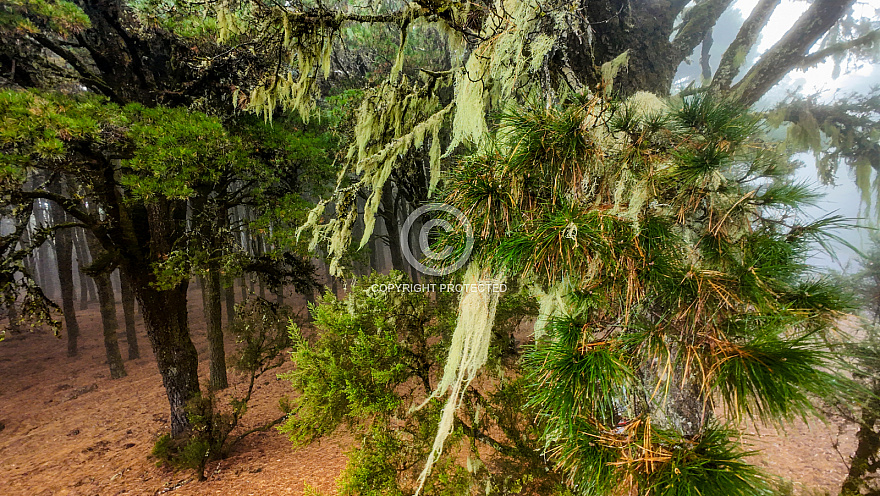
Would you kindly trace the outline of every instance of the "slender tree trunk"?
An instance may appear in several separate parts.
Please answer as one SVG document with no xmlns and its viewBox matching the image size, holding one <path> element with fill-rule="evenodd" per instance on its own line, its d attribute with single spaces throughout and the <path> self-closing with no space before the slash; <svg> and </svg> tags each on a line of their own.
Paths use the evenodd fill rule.
<svg viewBox="0 0 880 496">
<path fill-rule="evenodd" d="M 116 312 L 115 296 L 109 271 L 103 271 L 93 276 L 96 285 L 103 330 L 104 344 L 111 377 L 113 379 L 123 378 L 127 375 L 119 347 L 117 332 L 118 332 L 118 324 Z M 102 250 L 98 241 L 90 234 L 85 234 L 87 246 L 81 254 L 83 258 L 87 257 L 87 250 L 94 254 L 99 254 Z"/>
<path fill-rule="evenodd" d="M 140 358 L 139 345 L 136 331 L 135 310 L 135 298 L 130 285 L 127 274 L 120 268 L 121 296 L 125 325 L 125 332 L 128 350 L 128 359 L 132 360 Z"/>
<path fill-rule="evenodd" d="M 72 234 L 77 261 L 77 267 L 80 268 L 89 264 L 92 260 L 89 253 L 89 247 L 87 246 L 86 235 L 82 229 L 76 229 Z M 81 268 L 78 272 L 80 285 L 79 304 L 79 310 L 86 310 L 90 301 L 100 300 L 95 294 L 95 290 L 90 282 L 91 278 L 82 273 Z"/>
<path fill-rule="evenodd" d="M 205 312 L 207 319 L 207 330 L 209 346 L 210 364 L 210 386 L 212 390 L 220 390 L 228 387 L 228 382 L 225 358 L 224 338 L 222 325 L 221 290 L 221 280 L 219 268 L 211 267 L 203 279 L 203 285 L 205 304 Z"/>
<path fill-rule="evenodd" d="M 392 268 L 398 270 L 408 272 L 403 257 L 399 240 L 400 230 L 397 221 L 397 203 L 394 198 L 390 187 L 386 187 L 383 191 L 381 201 L 383 210 L 382 215 L 388 239 L 388 247 L 390 252 Z"/>
<path fill-rule="evenodd" d="M 225 301 L 225 305 L 227 320 L 227 325 L 231 325 L 234 321 L 235 317 L 235 298 L 234 289 L 235 291 L 234 283 L 235 283 L 234 279 L 231 279 L 228 286 L 224 284 L 223 290 Z"/>
<path fill-rule="evenodd" d="M 127 376 L 119 347 L 117 334 L 118 328 L 116 313 L 115 296 L 113 292 L 112 285 L 109 273 L 105 273 L 98 274 L 95 278 L 103 326 L 104 341 L 107 359 L 110 368 L 111 378 L 115 379 Z"/>
<path fill-rule="evenodd" d="M 284 288 L 284 284 L 280 285 L 276 293 L 276 302 L 279 306 L 284 305 L 285 301 Z"/>
<path fill-rule="evenodd" d="M 73 263 L 73 245 L 72 232 L 66 228 L 56 231 L 55 240 L 57 268 L 60 287 L 63 314 L 67 332 L 67 355 L 72 358 L 78 354 L 78 344 L 79 330 L 74 302 Z M 57 224 L 67 222 L 67 216 L 62 208 L 53 202 L 51 208 L 53 221 Z M 55 193 L 63 193 L 61 185 L 57 182 L 52 185 Z"/>
</svg>

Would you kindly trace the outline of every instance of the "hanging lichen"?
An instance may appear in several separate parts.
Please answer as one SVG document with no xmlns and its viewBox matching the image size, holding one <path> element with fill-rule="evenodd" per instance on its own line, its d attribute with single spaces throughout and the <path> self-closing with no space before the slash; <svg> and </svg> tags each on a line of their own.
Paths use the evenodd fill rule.
<svg viewBox="0 0 880 496">
<path fill-rule="evenodd" d="M 563 279 L 555 284 L 545 293 L 539 286 L 534 284 L 529 287 L 530 294 L 538 300 L 539 310 L 534 326 L 534 339 L 538 342 L 546 333 L 546 328 L 550 320 L 557 317 L 568 315 L 568 309 L 564 297 L 572 292 L 572 288 L 568 279 Z"/>
<path fill-rule="evenodd" d="M 628 66 L 629 58 L 629 52 L 628 49 L 610 61 L 603 64 L 601 68 L 603 88 L 606 97 L 610 97 L 612 94 L 614 79 L 622 68 L 626 68 Z"/>
<path fill-rule="evenodd" d="M 412 410 L 420 409 L 433 399 L 441 397 L 448 392 L 448 397 L 442 411 L 437 433 L 424 468 L 418 479 L 419 485 L 415 494 L 419 494 L 435 462 L 442 452 L 445 441 L 452 431 L 456 412 L 470 384 L 487 361 L 493 326 L 499 297 L 499 293 L 493 290 L 504 281 L 504 276 L 490 276 L 490 271 L 477 263 L 471 263 L 468 268 L 463 279 L 464 292 L 459 306 L 458 319 L 442 377 L 432 394 L 421 404 Z"/>
</svg>

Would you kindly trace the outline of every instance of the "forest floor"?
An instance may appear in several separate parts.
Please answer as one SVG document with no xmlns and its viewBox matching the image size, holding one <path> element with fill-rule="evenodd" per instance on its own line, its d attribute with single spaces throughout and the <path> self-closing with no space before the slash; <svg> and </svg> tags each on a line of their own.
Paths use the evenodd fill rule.
<svg viewBox="0 0 880 496">
<path fill-rule="evenodd" d="M 345 452 L 353 440 L 344 433 L 296 450 L 283 434 L 274 429 L 253 434 L 239 444 L 228 459 L 208 464 L 208 481 L 197 482 L 190 471 L 175 471 L 158 467 L 149 453 L 157 437 L 168 431 L 168 405 L 158 370 L 140 319 L 138 324 L 141 359 L 126 362 L 128 377 L 111 381 L 106 364 L 97 303 L 77 314 L 81 330 L 79 357 L 66 357 L 66 340 L 39 332 L 10 335 L 0 345 L 0 493 L 5 496 L 90 495 L 302 495 L 307 486 L 332 494 L 335 480 L 345 463 Z M 853 426 L 815 421 L 808 425 L 800 422 L 787 426 L 785 433 L 766 426 L 744 439 L 760 452 L 753 461 L 767 471 L 791 481 L 794 494 L 811 495 L 836 494 L 846 472 L 845 460 L 855 449 Z M 248 429 L 279 417 L 278 399 L 291 393 L 288 382 L 277 379 L 274 373 L 290 369 L 290 363 L 261 377 L 241 428 Z M 200 372 L 207 374 L 207 346 L 200 294 L 194 291 L 190 295 L 190 317 L 194 340 L 201 359 Z M 244 390 L 243 378 L 230 377 L 234 390 Z M 120 344 L 124 356 L 128 356 L 123 337 Z"/>
</svg>

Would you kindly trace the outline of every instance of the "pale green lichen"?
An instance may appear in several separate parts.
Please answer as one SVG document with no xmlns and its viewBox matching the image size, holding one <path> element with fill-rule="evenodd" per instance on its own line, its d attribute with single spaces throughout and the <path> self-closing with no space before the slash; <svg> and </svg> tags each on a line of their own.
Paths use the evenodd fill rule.
<svg viewBox="0 0 880 496">
<path fill-rule="evenodd" d="M 462 295 L 459 307 L 458 318 L 441 380 L 430 396 L 422 403 L 411 410 L 417 410 L 425 406 L 431 399 L 443 397 L 448 391 L 448 396 L 443 408 L 437 432 L 425 466 L 418 479 L 419 484 L 416 495 L 420 493 L 437 457 L 442 453 L 445 441 L 452 431 L 455 415 L 470 384 L 487 361 L 493 326 L 500 293 L 491 289 L 506 281 L 502 275 L 491 275 L 489 269 L 478 263 L 470 263 L 463 279 L 463 284 L 466 290 Z"/>
<path fill-rule="evenodd" d="M 628 67 L 629 59 L 629 50 L 627 50 L 622 53 L 610 61 L 602 64 L 601 69 L 603 88 L 606 97 L 610 97 L 612 94 L 614 80 L 621 69 Z"/>
</svg>

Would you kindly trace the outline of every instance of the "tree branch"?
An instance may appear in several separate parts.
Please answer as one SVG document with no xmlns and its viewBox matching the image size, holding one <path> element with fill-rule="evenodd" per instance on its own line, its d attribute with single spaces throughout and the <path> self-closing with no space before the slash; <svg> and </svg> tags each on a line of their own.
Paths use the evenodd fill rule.
<svg viewBox="0 0 880 496">
<path fill-rule="evenodd" d="M 724 52 L 711 85 L 712 89 L 725 91 L 729 89 L 733 79 L 738 75 L 748 53 L 756 42 L 761 29 L 765 26 L 775 9 L 781 2 L 781 0 L 760 0 L 741 27 L 734 40 Z"/>
<path fill-rule="evenodd" d="M 101 93 L 107 96 L 116 103 L 123 103 L 115 93 L 101 78 L 86 67 L 85 63 L 74 54 L 46 36 L 39 32 L 28 33 L 39 45 L 51 51 L 59 56 L 72 66 L 77 73 L 81 76 L 84 84 L 92 89 Z"/>
<path fill-rule="evenodd" d="M 684 14 L 684 18 L 676 36 L 672 43 L 674 58 L 676 65 L 693 52 L 697 45 L 701 43 L 716 23 L 718 19 L 731 4 L 733 0 L 708 0 L 694 6 Z"/>
<path fill-rule="evenodd" d="M 801 69 L 806 69 L 820 63 L 827 57 L 844 52 L 849 50 L 867 45 L 871 45 L 880 40 L 880 28 L 862 36 L 849 41 L 835 44 L 808 55 L 804 58 L 798 66 Z"/>
<path fill-rule="evenodd" d="M 80 202 L 66 197 L 63 195 L 43 190 L 35 190 L 33 191 L 14 191 L 9 194 L 13 200 L 25 200 L 44 199 L 53 201 L 62 208 L 65 212 L 81 222 L 82 224 L 73 225 L 70 227 L 84 227 L 94 231 L 100 224 L 99 220 L 80 208 Z"/>
<path fill-rule="evenodd" d="M 769 50 L 759 60 L 749 71 L 742 80 L 730 89 L 732 97 L 745 105 L 751 105 L 758 101 L 767 91 L 781 80 L 788 72 L 802 61 L 810 47 L 836 23 L 856 0 L 816 0 L 787 33 Z"/>
</svg>

